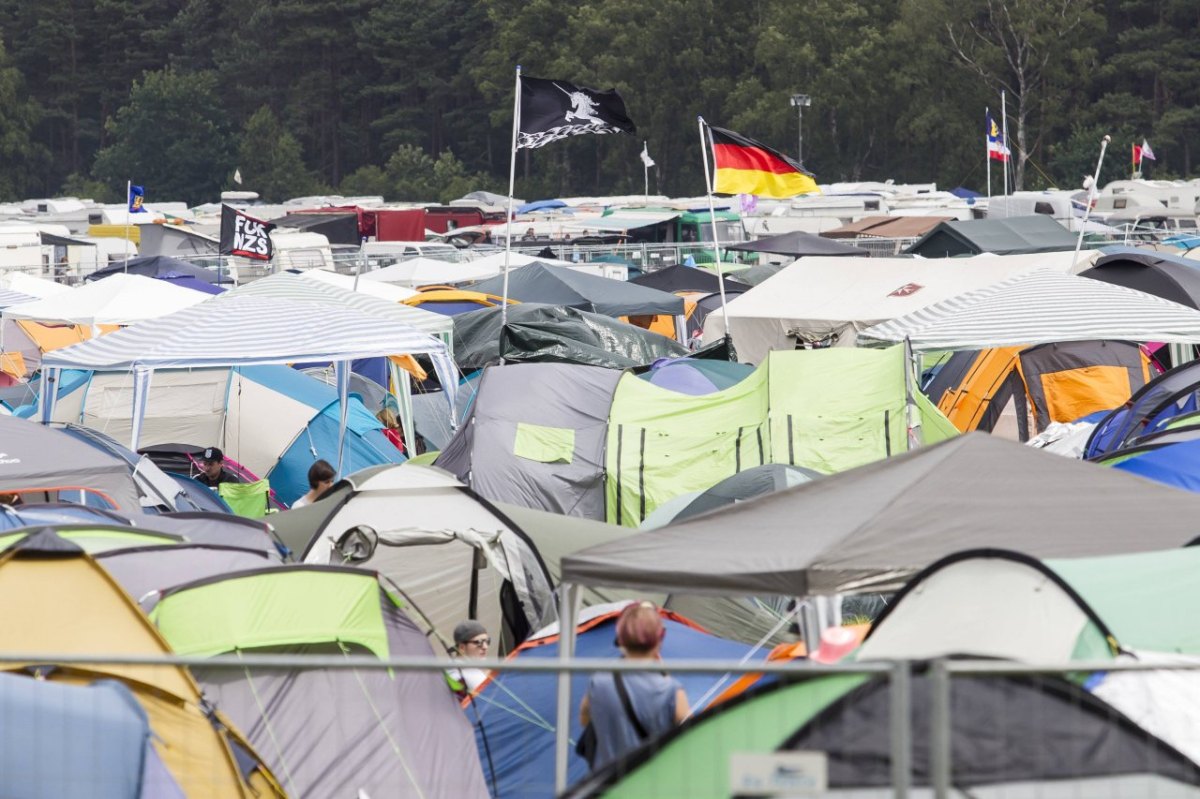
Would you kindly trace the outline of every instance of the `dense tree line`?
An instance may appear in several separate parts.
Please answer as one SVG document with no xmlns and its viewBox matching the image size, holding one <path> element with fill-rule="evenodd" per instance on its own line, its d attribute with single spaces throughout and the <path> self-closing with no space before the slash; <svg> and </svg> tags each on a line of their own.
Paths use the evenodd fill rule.
<svg viewBox="0 0 1200 799">
<path fill-rule="evenodd" d="M 505 191 L 510 147 L 514 69 L 623 93 L 638 136 L 581 137 L 519 154 L 517 194 L 525 197 L 642 192 L 642 139 L 655 160 L 650 190 L 675 195 L 703 194 L 697 115 L 794 154 L 798 120 L 788 98 L 799 91 L 814 98 L 804 114 L 804 159 L 821 181 L 886 179 L 984 187 L 983 107 L 998 115 L 999 91 L 1007 91 L 1010 141 L 1019 147 L 1016 178 L 1024 187 L 1075 186 L 1094 164 L 1100 136 L 1111 132 L 1115 144 L 1101 181 L 1127 174 L 1130 144 L 1148 137 L 1157 155 L 1155 177 L 1190 175 L 1200 128 L 1200 54 L 1189 40 L 1200 24 L 1200 4 L 1192 0 L 730 0 L 543 0 L 266 0 L 253 4 L 212 0 L 0 0 L 0 157 L 0 196 L 7 199 L 69 193 L 119 199 L 127 179 L 146 185 L 152 199 L 214 200 L 239 169 L 247 187 L 271 200 L 324 191 L 383 194 L 393 199 L 448 199 L 475 188 Z"/>
</svg>

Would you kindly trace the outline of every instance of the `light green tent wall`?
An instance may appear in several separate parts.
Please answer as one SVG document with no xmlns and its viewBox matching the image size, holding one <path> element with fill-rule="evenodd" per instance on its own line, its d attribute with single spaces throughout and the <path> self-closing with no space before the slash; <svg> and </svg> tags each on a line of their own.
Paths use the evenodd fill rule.
<svg viewBox="0 0 1200 799">
<path fill-rule="evenodd" d="M 767 369 L 760 368 L 739 383 L 719 392 L 701 396 L 686 395 L 659 387 L 630 374 L 624 375 L 616 388 L 609 414 L 606 449 L 607 495 L 607 519 L 612 523 L 635 527 L 661 503 L 687 491 L 704 490 L 740 470 L 770 462 L 770 445 L 767 426 Z"/>
<path fill-rule="evenodd" d="M 703 396 L 681 395 L 626 374 L 618 385 L 609 414 L 606 453 L 606 508 L 608 522 L 635 527 L 660 504 L 686 492 L 704 490 L 739 471 L 768 462 L 797 465 L 828 473 L 849 469 L 907 450 L 907 426 L 903 347 L 880 350 L 841 348 L 771 353 L 767 361 L 743 381 L 723 391 Z M 936 443 L 959 433 L 922 393 L 914 391 L 925 443 Z"/>
<path fill-rule="evenodd" d="M 771 434 L 774 462 L 811 468 L 824 473 L 840 472 L 907 450 L 907 424 L 903 348 L 898 346 L 882 350 L 835 348 L 807 351 L 774 351 L 768 356 Z M 924 395 L 914 390 L 922 431 L 922 441 L 929 445 L 957 435 L 958 431 Z"/>
</svg>

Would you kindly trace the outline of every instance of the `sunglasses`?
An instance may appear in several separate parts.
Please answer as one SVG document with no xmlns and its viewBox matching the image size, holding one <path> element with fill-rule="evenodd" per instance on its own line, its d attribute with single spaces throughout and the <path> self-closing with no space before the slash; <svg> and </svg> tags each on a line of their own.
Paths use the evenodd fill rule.
<svg viewBox="0 0 1200 799">
<path fill-rule="evenodd" d="M 472 639 L 465 642 L 466 644 L 478 646 L 482 647 L 486 646 L 490 646 L 491 642 L 490 637 L 484 637 L 480 638 Z"/>
</svg>

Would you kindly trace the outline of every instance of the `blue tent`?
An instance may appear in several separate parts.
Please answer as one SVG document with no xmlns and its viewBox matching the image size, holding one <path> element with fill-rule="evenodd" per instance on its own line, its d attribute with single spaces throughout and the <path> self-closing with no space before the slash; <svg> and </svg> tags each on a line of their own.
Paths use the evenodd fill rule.
<svg viewBox="0 0 1200 799">
<path fill-rule="evenodd" d="M 0 795 L 34 799 L 138 799 L 142 797 L 183 798 L 184 794 L 155 753 L 148 717 L 131 692 L 117 681 L 100 681 L 88 686 L 77 686 L 0 673 L 0 718 L 9 734 L 4 736 L 5 745 L 0 748 Z"/>
<path fill-rule="evenodd" d="M 1127 458 L 1113 465 L 1114 468 L 1129 472 L 1161 483 L 1194 492 L 1200 492 L 1200 440 L 1182 442 L 1159 447 Z"/>
<path fill-rule="evenodd" d="M 488 782 L 495 785 L 495 799 L 554 797 L 554 755 L 557 688 L 557 675 L 510 672 L 499 676 L 483 687 L 467 714 L 476 726 L 476 737 Z M 669 661 L 699 658 L 733 660 L 744 658 L 752 647 L 716 637 L 669 618 L 663 618 L 667 630 L 661 653 L 669 672 Z M 614 612 L 607 619 L 577 634 L 576 655 L 583 658 L 619 658 L 620 653 L 615 644 L 616 616 Z M 675 676 L 683 686 L 694 711 L 701 709 L 721 690 L 712 690 L 721 680 L 721 675 L 683 674 Z M 581 731 L 577 712 L 590 678 L 584 673 L 572 676 L 571 742 L 577 741 Z M 541 645 L 528 643 L 516 652 L 519 658 L 557 659 L 558 655 L 558 638 Z M 573 783 L 588 773 L 588 763 L 571 751 L 568 778 Z M 754 660 L 762 660 L 767 652 L 760 650 L 754 654 Z"/>
<path fill-rule="evenodd" d="M 300 430 L 285 451 L 280 454 L 274 467 L 260 477 L 267 477 L 278 498 L 289 505 L 308 491 L 307 475 L 309 467 L 320 457 L 333 464 L 337 464 L 340 408 L 336 389 L 291 368 L 269 365 L 238 368 L 243 377 L 270 389 L 280 395 L 279 401 L 300 403 L 311 409 L 312 414 L 306 426 Z M 343 475 L 371 466 L 390 463 L 402 463 L 406 457 L 384 436 L 382 424 L 353 395 L 349 401 L 342 467 Z M 270 423 L 269 414 L 263 418 L 263 423 Z"/>
</svg>

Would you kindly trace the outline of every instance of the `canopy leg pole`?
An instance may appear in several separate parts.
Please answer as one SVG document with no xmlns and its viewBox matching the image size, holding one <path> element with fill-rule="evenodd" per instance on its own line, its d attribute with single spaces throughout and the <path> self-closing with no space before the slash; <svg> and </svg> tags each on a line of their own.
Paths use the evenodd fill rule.
<svg viewBox="0 0 1200 799">
<path fill-rule="evenodd" d="M 344 446 L 348 421 L 348 396 L 350 365 L 349 361 L 336 361 L 335 369 L 339 401 L 339 419 L 337 465 L 337 475 L 340 479 L 343 475 L 344 453 Z"/>
<path fill-rule="evenodd" d="M 911 451 L 920 447 L 922 443 L 922 438 L 919 413 L 915 398 L 915 378 L 918 368 L 917 357 L 912 348 L 911 339 L 906 336 L 904 342 L 905 395 L 907 422 L 907 449 Z"/>
<path fill-rule="evenodd" d="M 555 733 L 555 794 L 561 794 L 568 787 L 568 774 L 571 719 L 571 674 L 565 670 L 558 673 L 557 714 Z M 559 657 L 561 665 L 568 663 L 574 658 L 576 623 L 580 594 L 580 586 L 569 583 L 560 583 L 559 590 L 560 607 L 559 612 Z"/>
<path fill-rule="evenodd" d="M 133 401 L 130 449 L 136 453 L 147 405 L 153 369 L 135 368 L 133 375 Z"/>
</svg>

